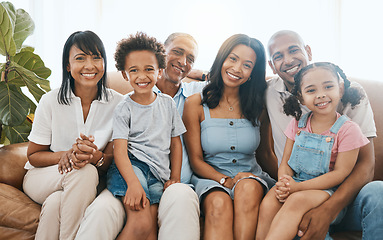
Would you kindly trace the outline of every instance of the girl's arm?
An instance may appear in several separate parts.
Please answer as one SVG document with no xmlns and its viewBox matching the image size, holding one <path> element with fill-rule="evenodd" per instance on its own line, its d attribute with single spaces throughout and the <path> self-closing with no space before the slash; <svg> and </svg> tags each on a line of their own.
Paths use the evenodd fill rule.
<svg viewBox="0 0 383 240">
<path fill-rule="evenodd" d="M 293 192 L 305 190 L 328 189 L 336 186 L 343 182 L 347 176 L 351 173 L 356 163 L 357 157 L 359 152 L 359 148 L 357 148 L 352 150 L 344 152 L 339 152 L 335 163 L 334 170 L 313 179 L 308 180 L 303 182 L 290 184 L 290 191 Z"/>
<path fill-rule="evenodd" d="M 215 181 L 219 182 L 222 178 L 227 176 L 217 171 L 211 166 L 205 162 L 203 156 L 203 152 L 201 144 L 201 131 L 200 124 L 203 119 L 203 108 L 201 104 L 201 99 L 200 94 L 194 94 L 186 99 L 184 108 L 183 117 L 183 121 L 187 130 L 187 132 L 183 135 L 187 149 L 189 160 L 192 168 L 195 174 L 203 178 L 215 180 Z M 230 188 L 234 185 L 233 179 L 228 178 L 224 185 Z"/>
<path fill-rule="evenodd" d="M 289 161 L 292 152 L 293 146 L 295 141 L 289 138 L 286 138 L 286 142 L 283 154 L 281 163 L 278 170 L 278 179 L 285 175 L 292 176 L 293 176 L 294 172 L 293 171 L 288 164 L 288 159 Z"/>
<path fill-rule="evenodd" d="M 145 208 L 147 201 L 146 195 L 137 177 L 134 172 L 131 162 L 128 156 L 128 148 L 127 150 L 128 143 L 126 139 L 114 139 L 114 157 L 116 165 L 120 173 L 126 182 L 128 186 L 124 200 L 124 205 L 126 205 L 132 210 L 140 210 L 141 208 Z"/>
<path fill-rule="evenodd" d="M 266 171 L 269 175 L 275 179 L 277 179 L 278 167 L 278 161 L 276 156 L 273 150 L 273 143 L 271 130 L 269 116 L 265 107 L 260 118 L 261 125 L 260 126 L 260 144 L 256 151 L 256 157 L 257 161 L 264 171 Z"/>
<path fill-rule="evenodd" d="M 274 190 L 276 198 L 281 202 L 285 202 L 290 193 L 290 189 L 289 188 L 286 184 L 286 180 L 283 176 L 293 176 L 294 172 L 293 171 L 288 164 L 288 161 L 290 158 L 294 143 L 293 139 L 287 138 L 282 159 L 281 164 L 278 170 L 278 181 L 275 185 L 275 186 Z"/>
<path fill-rule="evenodd" d="M 180 136 L 176 136 L 178 137 L 172 137 L 171 139 L 170 152 L 170 163 L 171 171 L 170 180 L 165 183 L 164 188 L 165 189 L 169 186 L 174 183 L 179 183 L 180 181 L 181 174 L 182 160 L 182 145 L 181 141 Z"/>
</svg>

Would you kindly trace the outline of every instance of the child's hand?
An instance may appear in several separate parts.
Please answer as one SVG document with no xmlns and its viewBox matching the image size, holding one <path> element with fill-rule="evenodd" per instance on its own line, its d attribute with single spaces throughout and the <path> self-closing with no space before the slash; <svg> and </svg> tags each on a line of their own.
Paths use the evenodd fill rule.
<svg viewBox="0 0 383 240">
<path fill-rule="evenodd" d="M 285 183 L 286 187 L 289 188 L 289 192 L 290 194 L 295 192 L 299 191 L 298 189 L 298 185 L 299 183 L 294 180 L 291 176 L 287 175 L 283 175 L 280 181 L 283 181 L 281 182 Z"/>
<path fill-rule="evenodd" d="M 279 180 L 275 185 L 274 191 L 275 193 L 276 198 L 282 203 L 285 202 L 290 193 L 290 190 L 282 180 L 282 178 L 280 178 L 280 182 Z"/>
<path fill-rule="evenodd" d="M 167 181 L 164 185 L 164 192 L 166 188 L 175 183 L 180 183 L 180 179 L 175 179 L 171 178 L 171 179 Z"/>
<path fill-rule="evenodd" d="M 128 188 L 125 195 L 123 203 L 127 207 L 131 210 L 134 211 L 138 211 L 146 207 L 148 200 L 146 197 L 146 194 L 139 182 L 137 183 L 129 184 Z"/>
</svg>

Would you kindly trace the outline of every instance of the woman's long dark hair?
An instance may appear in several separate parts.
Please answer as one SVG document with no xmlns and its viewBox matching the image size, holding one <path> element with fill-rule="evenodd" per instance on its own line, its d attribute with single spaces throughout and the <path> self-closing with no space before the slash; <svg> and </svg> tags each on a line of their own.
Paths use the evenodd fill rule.
<svg viewBox="0 0 383 240">
<path fill-rule="evenodd" d="M 298 98 L 302 95 L 301 90 L 301 83 L 302 79 L 307 72 L 313 69 L 317 68 L 321 68 L 330 71 L 337 79 L 339 84 L 340 80 L 339 76 L 343 79 L 344 85 L 344 93 L 341 99 L 341 101 L 344 106 L 350 102 L 352 108 L 359 104 L 361 99 L 364 97 L 363 93 L 358 89 L 350 86 L 350 82 L 343 71 L 340 67 L 332 63 L 328 62 L 319 62 L 308 65 L 300 70 L 294 77 L 294 86 L 291 92 L 293 94 L 287 98 L 283 107 L 285 113 L 294 117 L 297 121 L 301 118 L 302 112 L 301 107 Z"/>
<path fill-rule="evenodd" d="M 241 44 L 249 47 L 253 49 L 256 55 L 256 61 L 249 80 L 242 84 L 239 89 L 240 106 L 243 116 L 255 126 L 258 125 L 258 120 L 261 114 L 264 104 L 264 96 L 267 86 L 265 78 L 265 71 L 266 65 L 265 50 L 263 44 L 258 40 L 254 38 L 251 38 L 244 34 L 236 34 L 227 39 L 220 48 L 210 70 L 210 75 L 209 79 L 210 81 L 204 89 L 203 94 L 202 104 L 206 103 L 209 108 L 213 109 L 218 106 L 220 99 L 222 98 L 224 87 L 221 71 L 224 62 L 229 55 L 236 46 Z"/>
<path fill-rule="evenodd" d="M 62 62 L 62 82 L 61 86 L 59 90 L 58 98 L 58 102 L 61 104 L 70 105 L 71 91 L 70 93 L 69 88 L 74 92 L 75 89 L 74 80 L 70 72 L 67 71 L 67 67 L 69 63 L 69 53 L 72 46 L 75 46 L 81 50 L 85 53 L 89 55 L 94 55 L 101 56 L 104 61 L 104 74 L 101 79 L 97 84 L 98 91 L 97 94 L 97 100 L 101 100 L 103 98 L 108 101 L 108 95 L 106 90 L 107 68 L 107 62 L 105 50 L 104 46 L 101 40 L 94 32 L 90 31 L 77 31 L 70 35 L 65 44 L 63 49 Z"/>
</svg>

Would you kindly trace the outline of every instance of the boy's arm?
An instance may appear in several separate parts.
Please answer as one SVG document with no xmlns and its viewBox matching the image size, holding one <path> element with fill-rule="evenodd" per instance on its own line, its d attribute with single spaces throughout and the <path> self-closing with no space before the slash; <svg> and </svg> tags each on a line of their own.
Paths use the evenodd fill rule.
<svg viewBox="0 0 383 240">
<path fill-rule="evenodd" d="M 138 180 L 133 170 L 133 169 L 132 165 L 128 156 L 127 141 L 126 139 L 115 139 L 114 142 L 114 156 L 116 165 L 120 173 L 128 185 L 131 183 L 133 183 Z"/>
<path fill-rule="evenodd" d="M 311 210 L 305 214 L 299 226 L 299 230 L 298 234 L 302 236 L 301 240 L 316 239 L 324 239 L 330 224 L 336 217 L 342 209 L 352 202 L 363 186 L 372 180 L 374 171 L 374 164 L 375 164 L 373 143 L 372 138 L 369 137 L 370 143 L 360 148 L 357 162 L 352 172 L 328 200 L 319 206 Z"/>
<path fill-rule="evenodd" d="M 114 157 L 116 165 L 121 175 L 124 179 L 128 187 L 124 200 L 124 205 L 126 205 L 132 210 L 141 210 L 141 202 L 144 209 L 147 202 L 146 195 L 134 171 L 130 160 L 128 156 L 127 141 L 126 139 L 114 139 Z"/>
<path fill-rule="evenodd" d="M 164 188 L 165 189 L 169 186 L 174 183 L 179 183 L 180 181 L 181 174 L 182 160 L 182 144 L 179 136 L 176 137 L 172 137 L 171 139 L 170 152 L 170 167 L 171 169 L 170 180 L 165 183 Z"/>
</svg>

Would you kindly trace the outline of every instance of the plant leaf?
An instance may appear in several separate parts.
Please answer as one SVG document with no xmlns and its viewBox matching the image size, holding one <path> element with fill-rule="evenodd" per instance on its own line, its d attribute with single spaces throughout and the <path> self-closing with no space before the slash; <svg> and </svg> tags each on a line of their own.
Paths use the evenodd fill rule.
<svg viewBox="0 0 383 240">
<path fill-rule="evenodd" d="M 31 35 L 34 31 L 35 26 L 33 21 L 29 14 L 24 10 L 22 9 L 17 9 L 16 12 L 16 19 L 14 33 L 13 37 L 16 45 L 17 50 L 21 49 L 23 43 L 27 37 Z"/>
<path fill-rule="evenodd" d="M 0 142 L 0 144 L 6 145 L 10 144 L 9 140 L 6 138 L 5 133 L 4 131 L 1 131 Z M 2 124 L 0 127 L 3 127 Z"/>
<path fill-rule="evenodd" d="M 30 105 L 29 115 L 32 114 L 34 114 L 35 111 L 37 106 L 36 106 L 35 102 L 34 102 L 27 96 L 22 92 L 21 93 L 24 97 L 26 102 L 27 101 Z"/>
<path fill-rule="evenodd" d="M 22 84 L 28 88 L 29 92 L 33 95 L 38 103 L 40 99 L 43 94 L 44 94 L 48 91 L 50 91 L 49 80 L 44 79 L 38 76 L 33 72 L 23 67 L 12 61 L 11 60 L 10 67 L 10 71 L 15 71 L 18 76 L 20 77 L 21 81 Z M 17 86 L 21 86 L 19 81 L 11 82 Z M 41 87 L 41 88 L 37 85 L 38 83 Z"/>
<path fill-rule="evenodd" d="M 48 80 L 44 80 L 50 76 L 51 72 L 50 68 L 45 67 L 44 63 L 41 58 L 37 55 L 32 52 L 27 50 L 34 50 L 30 47 L 24 48 L 18 53 L 13 57 L 9 58 L 20 66 L 25 68 L 35 73 L 38 77 L 45 78 L 41 82 L 41 86 L 45 91 L 49 91 L 50 89 Z M 26 86 L 26 83 L 24 83 L 20 75 L 13 71 L 8 73 L 8 81 L 12 81 L 12 83 L 21 86 Z"/>
<path fill-rule="evenodd" d="M 29 112 L 30 107 L 29 102 L 25 101 L 24 97 L 21 93 L 20 89 L 15 86 L 11 84 L 8 84 L 3 81 L 0 84 L 0 117 L 1 121 L 4 125 L 11 126 L 15 126 L 19 125 L 25 121 L 26 117 Z"/>
<path fill-rule="evenodd" d="M 14 56 L 16 53 L 16 46 L 13 37 L 15 25 L 15 20 L 16 20 L 14 8 L 11 2 L 1 2 L 0 5 L 0 54 L 1 54 L 5 56 Z"/>
<path fill-rule="evenodd" d="M 34 50 L 34 47 L 23 45 L 23 48 L 19 51 L 21 52 L 25 51 L 34 52 L 35 48 Z"/>
<path fill-rule="evenodd" d="M 11 19 L 14 24 L 16 20 L 16 12 L 14 6 L 11 2 L 1 2 L 1 3 L 8 12 L 9 16 Z"/>
<path fill-rule="evenodd" d="M 4 126 L 3 124 L 3 130 L 5 133 L 6 138 L 8 138 L 11 144 L 16 143 L 24 142 L 28 141 L 27 137 L 28 137 L 31 130 L 32 125 L 29 121 L 25 120 L 21 125 L 15 126 Z"/>
</svg>

